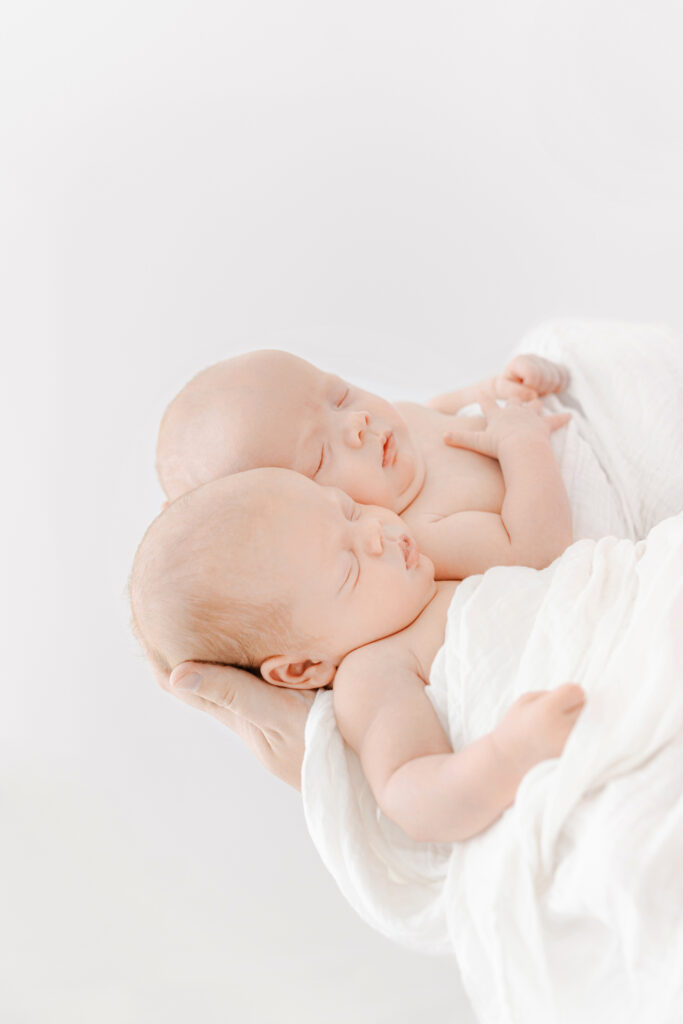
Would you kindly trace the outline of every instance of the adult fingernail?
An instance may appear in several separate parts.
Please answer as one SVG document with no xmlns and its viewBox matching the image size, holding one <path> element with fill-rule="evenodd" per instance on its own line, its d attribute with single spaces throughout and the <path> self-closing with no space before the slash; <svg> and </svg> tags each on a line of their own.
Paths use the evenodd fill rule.
<svg viewBox="0 0 683 1024">
<path fill-rule="evenodd" d="M 192 673 L 188 673 L 176 679 L 171 678 L 171 683 L 174 688 L 191 691 L 197 691 L 202 683 L 202 678 L 198 673 L 194 672 Z"/>
</svg>

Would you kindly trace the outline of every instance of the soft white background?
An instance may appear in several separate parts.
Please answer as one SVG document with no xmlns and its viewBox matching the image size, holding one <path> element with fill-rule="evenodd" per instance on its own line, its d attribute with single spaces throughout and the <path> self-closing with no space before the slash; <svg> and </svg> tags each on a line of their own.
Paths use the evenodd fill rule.
<svg viewBox="0 0 683 1024">
<path fill-rule="evenodd" d="M 401 0 L 174 0 L 15 2 L 4 5 L 0 48 L 2 300 L 2 710 L 0 716 L 0 1018 L 4 1024 L 183 1024 L 187 1022 L 470 1022 L 453 963 L 403 952 L 369 930 L 344 903 L 307 838 L 299 796 L 266 774 L 227 731 L 158 691 L 129 632 L 125 588 L 134 547 L 163 500 L 153 475 L 154 432 L 165 404 L 192 373 L 221 357 L 257 346 L 289 348 L 391 397 L 422 397 L 494 371 L 521 334 L 546 316 L 569 315 L 683 322 L 683 74 L 681 5 L 661 0 L 499 0 L 406 3 Z"/>
</svg>

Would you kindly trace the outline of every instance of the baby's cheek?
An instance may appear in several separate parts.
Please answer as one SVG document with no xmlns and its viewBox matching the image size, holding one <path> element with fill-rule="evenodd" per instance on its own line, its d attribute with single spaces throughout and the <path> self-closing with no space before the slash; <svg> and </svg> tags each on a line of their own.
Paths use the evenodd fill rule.
<svg viewBox="0 0 683 1024">
<path fill-rule="evenodd" d="M 382 483 L 364 462 L 359 459 L 355 463 L 349 462 L 339 474 L 340 479 L 336 486 L 343 490 L 359 503 L 366 505 L 377 505 L 386 506 L 386 496 L 383 492 Z"/>
</svg>

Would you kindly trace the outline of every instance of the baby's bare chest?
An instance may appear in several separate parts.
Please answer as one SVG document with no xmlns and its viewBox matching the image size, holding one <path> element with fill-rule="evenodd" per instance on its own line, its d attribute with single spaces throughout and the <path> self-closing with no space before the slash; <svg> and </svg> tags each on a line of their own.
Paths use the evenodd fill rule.
<svg viewBox="0 0 683 1024">
<path fill-rule="evenodd" d="M 428 409 L 411 407 L 410 411 L 402 410 L 414 440 L 421 452 L 426 467 L 425 482 L 420 494 L 402 516 L 408 524 L 418 519 L 423 521 L 425 516 L 441 517 L 464 511 L 500 512 L 505 492 L 504 482 L 498 461 L 465 449 L 448 446 L 442 439 L 448 429 L 483 429 L 485 422 L 481 417 L 450 416 Z"/>
</svg>

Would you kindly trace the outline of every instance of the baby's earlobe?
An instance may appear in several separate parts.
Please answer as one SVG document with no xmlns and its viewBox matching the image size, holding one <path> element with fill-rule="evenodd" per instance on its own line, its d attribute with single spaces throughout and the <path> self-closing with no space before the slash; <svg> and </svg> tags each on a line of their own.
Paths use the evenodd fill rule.
<svg viewBox="0 0 683 1024">
<path fill-rule="evenodd" d="M 331 683 L 336 672 L 336 667 L 332 662 L 326 661 L 315 662 L 308 659 L 294 661 L 285 655 L 269 657 L 261 664 L 261 674 L 265 680 L 275 685 L 298 689 L 315 689 L 323 687 Z"/>
</svg>

